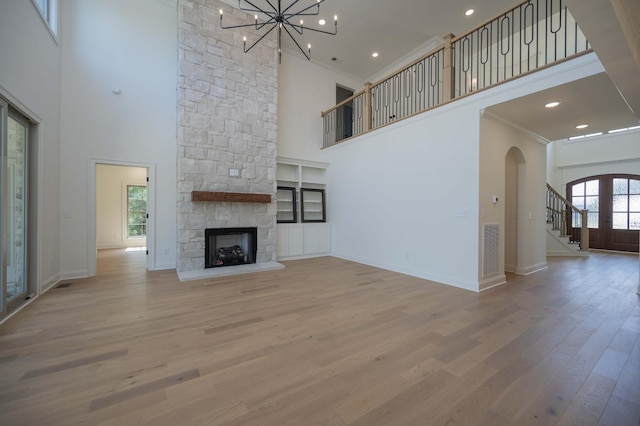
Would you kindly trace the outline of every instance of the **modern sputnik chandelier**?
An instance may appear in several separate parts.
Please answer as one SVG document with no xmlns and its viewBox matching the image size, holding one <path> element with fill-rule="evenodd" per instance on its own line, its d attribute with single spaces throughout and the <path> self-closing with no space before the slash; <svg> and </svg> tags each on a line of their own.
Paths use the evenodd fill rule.
<svg viewBox="0 0 640 426">
<path fill-rule="evenodd" d="M 246 28 L 252 27 L 257 31 L 265 32 L 247 48 L 247 37 L 244 35 L 244 53 L 248 52 L 276 28 L 278 33 L 277 42 L 279 61 L 281 63 L 282 35 L 283 29 L 307 59 L 311 60 L 311 43 L 307 47 L 307 52 L 302 48 L 295 36 L 303 36 L 305 30 L 332 35 L 337 35 L 337 14 L 334 18 L 334 32 L 311 27 L 304 25 L 304 16 L 318 16 L 320 12 L 320 4 L 326 0 L 301 0 L 285 1 L 277 0 L 277 6 L 273 0 L 238 0 L 238 8 L 243 11 L 254 13 L 255 22 L 250 24 L 223 26 L 223 10 L 220 8 L 220 27 L 223 29 Z M 319 24 L 324 25 L 324 20 L 320 20 Z M 298 18 L 300 18 L 299 23 L 294 23 Z M 258 3 L 264 7 L 255 5 Z"/>
</svg>

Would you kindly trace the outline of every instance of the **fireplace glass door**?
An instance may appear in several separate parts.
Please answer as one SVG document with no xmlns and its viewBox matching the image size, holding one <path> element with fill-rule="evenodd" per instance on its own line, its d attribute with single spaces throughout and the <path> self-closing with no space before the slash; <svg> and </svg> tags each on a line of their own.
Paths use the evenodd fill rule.
<svg viewBox="0 0 640 426">
<path fill-rule="evenodd" d="M 257 249 L 257 228 L 214 228 L 205 230 L 205 268 L 228 266 L 240 265 L 256 263 Z"/>
</svg>

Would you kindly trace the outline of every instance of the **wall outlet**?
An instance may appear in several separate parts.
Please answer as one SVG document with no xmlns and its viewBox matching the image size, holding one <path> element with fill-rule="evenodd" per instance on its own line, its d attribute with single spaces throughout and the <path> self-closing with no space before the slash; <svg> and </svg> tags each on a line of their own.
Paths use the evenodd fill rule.
<svg viewBox="0 0 640 426">
<path fill-rule="evenodd" d="M 241 174 L 241 173 L 240 169 L 234 168 L 230 168 L 229 171 L 229 176 L 232 177 L 236 178 L 240 178 Z"/>
</svg>

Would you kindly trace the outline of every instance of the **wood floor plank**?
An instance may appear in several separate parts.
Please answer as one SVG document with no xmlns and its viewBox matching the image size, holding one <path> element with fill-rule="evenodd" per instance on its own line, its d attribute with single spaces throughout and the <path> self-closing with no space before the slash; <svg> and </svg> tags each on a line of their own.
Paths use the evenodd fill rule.
<svg viewBox="0 0 640 426">
<path fill-rule="evenodd" d="M 0 326 L 0 423 L 10 425 L 178 425 L 409 425 L 535 425 L 576 424 L 638 425 L 640 418 L 640 298 L 635 293 L 638 281 L 638 256 L 594 252 L 587 258 L 548 258 L 549 269 L 526 276 L 508 274 L 508 284 L 478 294 L 332 257 L 288 261 L 284 270 L 180 283 L 174 271 L 145 271 L 143 253 L 107 250 L 99 252 L 97 277 L 69 281 L 70 285 L 47 292 Z"/>
</svg>

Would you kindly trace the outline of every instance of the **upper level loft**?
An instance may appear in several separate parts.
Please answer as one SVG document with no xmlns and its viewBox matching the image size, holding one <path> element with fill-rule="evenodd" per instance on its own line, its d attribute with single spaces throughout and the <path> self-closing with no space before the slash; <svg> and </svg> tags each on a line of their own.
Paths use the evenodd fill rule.
<svg viewBox="0 0 640 426">
<path fill-rule="evenodd" d="M 364 89 L 327 111 L 322 112 L 323 124 L 323 148 L 363 134 L 507 81 L 591 51 L 591 46 L 562 0 L 528 0 L 478 27 L 460 36 L 449 35 L 444 38 L 444 44 L 374 84 L 367 83 Z"/>
</svg>

